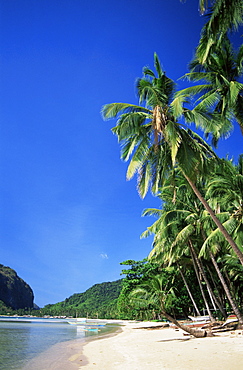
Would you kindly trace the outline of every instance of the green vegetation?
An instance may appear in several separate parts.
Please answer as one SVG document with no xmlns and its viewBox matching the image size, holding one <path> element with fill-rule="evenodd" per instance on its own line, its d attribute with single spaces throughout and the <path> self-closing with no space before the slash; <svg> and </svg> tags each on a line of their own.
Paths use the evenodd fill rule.
<svg viewBox="0 0 243 370">
<path fill-rule="evenodd" d="M 36 316 L 34 315 L 38 314 L 38 310 L 36 309 L 26 309 L 28 308 L 21 309 L 14 309 L 8 306 L 2 301 L 0 299 L 0 315 L 7 316 L 15 316 L 13 315 L 22 316 L 31 315 Z"/>
<path fill-rule="evenodd" d="M 25 281 L 19 277 L 15 271 L 9 267 L 0 264 L 0 300 L 4 303 L 4 307 L 9 307 L 13 310 L 24 309 L 28 309 L 33 308 L 33 301 L 34 297 L 33 292 L 29 285 Z M 6 308 L 2 308 L 3 312 Z"/>
<path fill-rule="evenodd" d="M 140 304 L 133 299 L 131 299 L 133 292 L 142 286 L 147 286 L 148 282 L 152 281 L 154 277 L 158 276 L 166 282 L 167 289 L 169 292 L 173 287 L 173 298 L 170 302 L 167 302 L 169 311 L 173 315 L 175 314 L 179 317 L 186 317 L 193 313 L 192 305 L 184 283 L 178 270 L 173 267 L 168 267 L 164 268 L 159 264 L 145 259 L 142 261 L 127 260 L 120 265 L 130 265 L 130 269 L 122 270 L 122 274 L 126 275 L 122 282 L 122 289 L 118 301 L 118 307 L 119 317 L 125 319 L 162 319 L 160 307 L 157 302 L 144 301 Z M 186 278 L 191 285 L 194 296 L 196 296 L 201 308 L 203 307 L 203 302 L 200 297 L 200 293 L 196 281 L 196 276 L 192 271 L 188 270 L 186 273 Z"/>
<path fill-rule="evenodd" d="M 114 282 L 106 282 L 99 284 L 93 286 L 83 293 L 74 294 L 70 297 L 61 302 L 51 305 L 47 305 L 39 311 L 41 315 L 64 316 L 99 318 L 117 318 L 117 300 L 121 290 L 121 280 L 118 280 Z"/>
<path fill-rule="evenodd" d="M 143 77 L 137 80 L 136 84 L 139 101 L 137 105 L 126 103 L 113 103 L 102 106 L 103 119 L 116 119 L 116 125 L 112 130 L 121 145 L 121 159 L 129 162 L 127 174 L 129 180 L 137 173 L 139 194 L 142 198 L 150 191 L 161 200 L 161 209 L 147 209 L 143 214 L 157 216 L 157 221 L 143 233 L 142 237 L 154 235 L 153 248 L 149 256 L 149 265 L 131 262 L 131 269 L 124 280 L 122 292 L 118 300 L 120 312 L 128 316 L 147 318 L 171 317 L 171 313 L 186 313 L 183 302 L 178 300 L 183 289 L 177 286 L 179 275 L 196 314 L 200 314 L 204 307 L 213 322 L 215 314 L 226 317 L 228 312 L 234 312 L 243 326 L 242 302 L 243 236 L 243 155 L 240 156 L 237 164 L 232 160 L 218 158 L 211 146 L 197 134 L 197 128 L 202 129 L 207 140 L 211 139 L 212 146 L 216 145 L 220 139 L 228 136 L 236 123 L 243 129 L 243 45 L 236 51 L 229 37 L 230 31 L 236 31 L 242 23 L 243 9 L 242 1 L 215 0 L 211 2 L 212 8 L 206 9 L 208 2 L 199 0 L 200 8 L 207 16 L 207 21 L 202 30 L 201 37 L 193 59 L 189 66 L 189 72 L 184 76 L 190 85 L 185 89 L 177 92 L 174 81 L 168 77 L 162 69 L 158 55 L 154 53 L 154 70 L 144 66 Z"/>
<path fill-rule="evenodd" d="M 12 314 L 13 310 L 11 308 L 6 306 L 4 302 L 0 300 L 0 315 L 5 315 Z"/>
</svg>

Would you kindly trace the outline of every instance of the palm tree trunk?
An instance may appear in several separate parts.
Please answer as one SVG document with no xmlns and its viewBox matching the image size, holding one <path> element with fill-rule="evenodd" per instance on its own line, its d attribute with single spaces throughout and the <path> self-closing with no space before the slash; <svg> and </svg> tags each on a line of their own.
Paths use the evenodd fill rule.
<svg viewBox="0 0 243 370">
<path fill-rule="evenodd" d="M 209 250 L 210 256 L 210 257 L 217 273 L 224 289 L 227 297 L 234 312 L 238 319 L 240 324 L 243 325 L 243 317 L 234 301 L 233 297 L 232 297 L 227 285 L 215 259 L 213 253 L 210 251 Z"/>
<path fill-rule="evenodd" d="M 207 332 L 206 330 L 198 329 L 182 324 L 179 322 L 174 318 L 169 315 L 166 311 L 162 310 L 162 315 L 164 316 L 175 325 L 181 329 L 197 338 L 200 338 L 208 336 L 213 336 L 213 334 Z"/>
<path fill-rule="evenodd" d="M 209 295 L 213 306 L 215 311 L 216 311 L 216 309 L 215 302 L 223 316 L 225 315 L 224 309 L 223 308 L 217 298 L 216 298 L 214 293 L 208 280 L 203 267 L 202 261 L 200 261 L 197 255 L 193 246 L 191 244 L 192 251 L 196 262 L 200 272 L 201 273 L 204 280 L 205 281 L 208 292 Z"/>
<path fill-rule="evenodd" d="M 223 316 L 226 320 L 227 316 L 227 314 L 224 308 L 225 306 L 225 296 L 226 295 L 222 296 L 222 292 L 220 292 L 219 287 L 218 287 L 212 272 L 208 266 L 207 265 L 207 270 L 210 276 L 213 283 L 214 290 L 217 291 L 217 296 L 221 306 L 223 309 Z"/>
<path fill-rule="evenodd" d="M 216 216 L 214 212 L 199 191 L 192 180 L 187 176 L 186 176 L 184 172 L 182 173 L 190 185 L 195 194 L 201 202 L 206 210 L 207 210 L 213 220 L 218 228 L 224 236 L 225 238 L 228 242 L 239 259 L 242 265 L 243 265 L 243 253 L 242 253 L 237 245 L 224 227 Z"/>
<path fill-rule="evenodd" d="M 183 281 L 187 290 L 189 296 L 192 302 L 195 309 L 197 315 L 200 316 L 200 312 L 193 297 L 189 287 L 184 276 L 183 272 L 182 272 L 180 267 L 178 263 L 176 261 L 177 266 Z"/>
<path fill-rule="evenodd" d="M 198 259 L 196 260 L 198 260 L 200 272 L 201 272 L 207 287 L 208 292 L 210 297 L 215 311 L 217 310 L 215 303 L 223 316 L 225 317 L 225 311 L 219 300 L 218 300 L 213 291 L 205 273 L 205 271 L 201 261 Z"/>
<path fill-rule="evenodd" d="M 228 317 L 227 316 L 225 309 L 224 309 L 222 304 L 220 303 L 218 299 L 217 300 L 214 294 L 214 298 L 217 305 L 220 310 L 220 311 L 224 318 Z M 204 230 L 202 226 L 200 227 L 201 231 L 201 234 L 204 241 L 206 240 L 206 235 Z M 211 270 L 209 269 L 208 269 L 209 271 Z"/>
<path fill-rule="evenodd" d="M 194 268 L 198 281 L 200 290 L 206 307 L 209 317 L 212 323 L 213 322 L 215 321 L 212 315 L 206 298 L 202 285 L 198 271 L 197 265 L 196 264 L 195 257 L 194 255 L 191 241 L 189 239 L 189 247 L 191 255 Z"/>
</svg>

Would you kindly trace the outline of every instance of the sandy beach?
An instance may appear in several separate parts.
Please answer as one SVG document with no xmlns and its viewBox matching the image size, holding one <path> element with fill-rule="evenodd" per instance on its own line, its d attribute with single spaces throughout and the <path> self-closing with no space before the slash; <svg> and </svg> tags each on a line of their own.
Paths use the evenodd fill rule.
<svg viewBox="0 0 243 370">
<path fill-rule="evenodd" d="M 243 331 L 241 330 L 219 333 L 214 337 L 203 338 L 197 339 L 183 334 L 182 330 L 176 330 L 171 328 L 155 329 L 150 330 L 145 327 L 160 325 L 155 323 L 142 323 L 126 322 L 122 328 L 122 332 L 115 336 L 94 340 L 84 345 L 82 364 L 78 369 L 121 370 L 177 369 L 192 369 L 203 370 L 207 369 L 222 370 L 230 370 L 243 369 Z"/>
<path fill-rule="evenodd" d="M 177 369 L 184 370 L 188 369 L 205 370 L 236 370 L 243 369 L 243 330 L 229 331 L 215 334 L 215 337 L 202 338 L 198 339 L 184 334 L 183 331 L 173 328 L 156 328 L 156 326 L 161 326 L 161 323 L 143 322 L 123 322 L 121 327 L 116 334 L 110 334 L 86 341 L 82 340 L 75 340 L 61 343 L 51 347 L 40 355 L 29 362 L 22 370 L 87 370 L 91 369 L 104 370 L 128 370 Z M 152 325 L 154 329 L 149 329 Z"/>
</svg>

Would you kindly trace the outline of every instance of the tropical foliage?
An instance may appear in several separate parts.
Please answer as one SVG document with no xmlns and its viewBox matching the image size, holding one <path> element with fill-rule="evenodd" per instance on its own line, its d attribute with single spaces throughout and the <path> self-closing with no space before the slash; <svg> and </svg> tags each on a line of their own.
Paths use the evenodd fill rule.
<svg viewBox="0 0 243 370">
<path fill-rule="evenodd" d="M 117 317 L 117 299 L 120 293 L 121 289 L 121 279 L 113 282 L 105 282 L 100 284 L 96 284 L 87 290 L 83 293 L 78 293 L 74 294 L 68 298 L 61 302 L 54 304 L 47 305 L 40 310 L 41 315 L 64 316 L 80 317 L 99 318 L 113 318 Z"/>
<path fill-rule="evenodd" d="M 138 187 L 140 195 L 144 197 L 148 191 L 150 184 L 153 193 L 157 195 L 165 180 L 177 169 L 181 172 L 204 207 L 224 237 L 228 241 L 243 266 L 243 253 L 218 218 L 195 184 L 195 179 L 205 177 L 207 173 L 212 172 L 217 164 L 218 160 L 215 154 L 208 144 L 197 134 L 180 123 L 179 117 L 183 116 L 186 122 L 194 121 L 196 125 L 202 125 L 207 127 L 207 121 L 214 132 L 214 126 L 213 122 L 224 121 L 221 114 L 217 112 L 206 113 L 205 106 L 191 110 L 184 108 L 185 94 L 176 96 L 174 100 L 174 82 L 168 78 L 162 70 L 158 57 L 155 53 L 154 62 L 157 75 L 150 69 L 144 67 L 144 77 L 138 80 L 137 85 L 138 94 L 141 105 L 136 105 L 124 103 L 114 103 L 105 105 L 102 110 L 104 119 L 117 118 L 117 125 L 112 129 L 121 143 L 121 157 L 125 160 L 130 159 L 127 174 L 129 180 L 136 172 L 138 176 Z"/>
<path fill-rule="evenodd" d="M 218 312 L 223 316 L 227 315 L 226 311 L 233 311 L 238 317 L 241 322 L 243 322 L 240 310 L 242 302 L 242 296 L 233 289 L 234 284 L 233 280 L 229 278 L 233 265 L 229 266 L 231 260 L 235 261 L 234 269 L 242 272 L 242 266 L 232 252 L 222 235 L 212 222 L 210 218 L 198 200 L 190 190 L 181 175 L 176 177 L 176 185 L 172 188 L 168 180 L 168 185 L 162 188 L 160 196 L 162 203 L 162 210 L 147 209 L 143 215 L 155 215 L 159 219 L 143 233 L 142 238 L 154 233 L 153 248 L 149 256 L 152 260 L 163 261 L 164 266 L 176 266 L 182 272 L 186 269 L 193 268 L 198 279 L 198 283 L 204 303 L 210 317 L 212 311 Z M 235 211 L 235 207 L 239 204 L 235 201 L 236 195 L 230 208 L 229 203 L 221 202 L 222 194 L 218 196 L 213 190 L 215 190 L 215 181 L 219 181 L 217 172 L 210 177 L 206 183 L 197 184 L 203 194 L 205 191 L 205 196 L 210 195 L 209 200 L 217 210 L 217 215 L 221 221 L 231 234 L 235 236 L 239 243 L 242 243 L 241 233 L 241 226 L 242 216 L 238 215 L 238 206 Z M 228 166 L 236 171 L 239 166 L 234 166 L 231 162 L 223 160 L 219 166 L 219 170 L 222 175 L 222 167 Z M 241 200 L 237 202 L 242 202 L 242 193 L 240 196 L 238 188 L 238 195 Z M 229 196 L 231 189 L 224 189 Z M 228 273 L 224 264 L 227 260 Z M 195 311 L 197 310 L 192 299 Z M 235 213 L 237 214 L 236 220 Z"/>
<path fill-rule="evenodd" d="M 148 283 L 156 277 L 160 277 L 165 282 L 166 290 L 164 294 L 168 293 L 170 290 L 170 300 L 165 301 L 165 304 L 170 314 L 175 314 L 179 317 L 186 317 L 191 314 L 193 314 L 193 309 L 186 288 L 178 270 L 174 266 L 170 267 L 163 267 L 161 263 L 154 260 L 145 259 L 142 261 L 137 261 L 129 260 L 120 264 L 129 266 L 129 268 L 121 271 L 125 276 L 122 281 L 122 289 L 118 299 L 118 307 L 119 317 L 125 319 L 162 319 L 162 314 L 158 302 L 154 300 L 147 300 L 142 297 L 140 301 L 139 299 L 134 299 L 134 291 L 140 291 L 140 288 L 146 288 Z M 201 308 L 204 306 L 200 296 L 196 282 L 196 276 L 192 270 L 188 270 L 185 275 L 188 281 L 191 284 L 193 293 L 199 303 Z"/>
<path fill-rule="evenodd" d="M 213 50 L 211 49 L 217 49 L 220 45 L 223 38 L 230 33 L 234 31 L 238 30 L 239 26 L 243 24 L 243 4 L 242 0 L 199 0 L 199 2 L 201 13 L 205 14 L 208 20 L 204 26 L 202 30 L 201 37 L 197 50 L 196 54 L 200 61 L 200 62 L 204 63 Z M 208 5 L 212 5 L 209 8 Z"/>
<path fill-rule="evenodd" d="M 207 140 L 211 139 L 212 146 L 216 146 L 220 138 L 228 137 L 236 123 L 243 129 L 243 86 L 242 82 L 243 62 L 243 46 L 236 50 L 230 39 L 230 31 L 236 31 L 242 23 L 243 9 L 242 1 L 217 0 L 210 2 L 199 0 L 200 10 L 207 18 L 195 55 L 189 66 L 189 72 L 184 76 L 190 85 L 181 91 L 177 91 L 174 81 L 168 77 L 162 69 L 158 55 L 154 54 L 154 71 L 146 66 L 143 70 L 143 77 L 137 80 L 136 85 L 139 104 L 119 103 L 106 104 L 102 109 L 104 119 L 116 119 L 116 126 L 112 129 L 121 145 L 121 159 L 129 162 L 127 174 L 129 180 L 137 173 L 139 194 L 143 198 L 149 190 L 161 200 L 161 209 L 147 209 L 143 214 L 157 216 L 157 221 L 146 230 L 142 236 L 154 235 L 154 241 L 147 265 L 149 274 L 145 269 L 140 277 L 129 279 L 129 272 L 125 279 L 119 300 L 120 310 L 127 315 L 131 312 L 137 317 L 161 318 L 183 306 L 176 301 L 178 295 L 177 286 L 179 276 L 194 312 L 199 315 L 204 308 L 213 322 L 216 316 L 225 317 L 233 311 L 243 325 L 242 308 L 243 231 L 243 218 L 242 155 L 237 165 L 231 160 L 218 158 L 210 145 L 198 133 L 197 128 L 202 129 Z M 141 269 L 143 266 L 132 263 L 131 278 L 135 267 Z M 194 282 L 189 280 L 193 276 Z"/>
<path fill-rule="evenodd" d="M 235 52 L 233 46 L 227 37 L 224 37 L 219 47 L 213 49 L 203 64 L 197 55 L 190 64 L 190 72 L 183 77 L 194 83 L 203 82 L 199 85 L 197 84 L 189 87 L 177 93 L 178 98 L 182 99 L 182 96 L 194 98 L 193 103 L 196 103 L 194 110 L 204 110 L 220 116 L 219 124 L 215 127 L 211 126 L 210 123 L 206 126 L 202 127 L 207 135 L 213 133 L 214 145 L 219 138 L 227 136 L 232 129 L 234 121 L 238 123 L 243 131 L 243 85 L 240 81 L 243 73 L 243 45 Z M 212 125 L 217 124 L 213 121 Z"/>
</svg>

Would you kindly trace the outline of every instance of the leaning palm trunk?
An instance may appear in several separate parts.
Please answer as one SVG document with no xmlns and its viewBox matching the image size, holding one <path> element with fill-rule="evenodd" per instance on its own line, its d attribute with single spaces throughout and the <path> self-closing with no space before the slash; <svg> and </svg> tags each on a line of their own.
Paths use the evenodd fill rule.
<svg viewBox="0 0 243 370">
<path fill-rule="evenodd" d="M 186 325 L 182 324 L 175 319 L 176 318 L 171 317 L 168 313 L 163 310 L 162 311 L 162 315 L 164 316 L 175 325 L 181 329 L 197 338 L 200 338 L 208 336 L 213 336 L 212 333 L 210 333 L 205 330 L 193 328 Z"/>
<path fill-rule="evenodd" d="M 206 284 L 207 289 L 213 306 L 215 311 L 216 311 L 216 309 L 215 302 L 222 315 L 224 316 L 225 314 L 224 310 L 222 306 L 216 297 L 213 291 L 205 273 L 202 261 L 200 261 L 197 255 L 193 246 L 191 244 L 192 251 L 196 262 L 200 272 Z"/>
<path fill-rule="evenodd" d="M 195 194 L 201 202 L 206 210 L 207 210 L 213 220 L 218 228 L 224 236 L 225 238 L 228 242 L 239 259 L 241 264 L 243 265 L 243 253 L 242 253 L 237 245 L 224 227 L 216 216 L 214 212 L 199 191 L 193 182 L 189 177 L 185 175 L 184 171 L 183 170 L 183 174 L 186 179 L 190 185 Z"/>
<path fill-rule="evenodd" d="M 195 309 L 197 315 L 200 316 L 200 312 L 193 297 L 189 287 L 184 276 L 178 263 L 177 262 L 177 266 L 183 281 L 187 290 L 189 296 L 192 302 Z"/>
<path fill-rule="evenodd" d="M 210 250 L 210 257 L 217 273 L 224 289 L 225 291 L 225 293 L 234 312 L 238 319 L 240 324 L 243 325 L 243 319 L 242 315 L 239 310 L 238 307 L 234 301 L 233 297 L 232 297 L 227 285 L 216 261 L 214 257 L 212 252 Z"/>
<path fill-rule="evenodd" d="M 195 256 L 193 252 L 193 249 L 191 241 L 189 239 L 189 247 L 191 255 L 194 268 L 198 281 L 199 286 L 205 305 L 211 322 L 213 322 L 215 321 L 210 310 L 210 308 L 205 295 L 200 278 L 198 271 L 197 265 L 195 260 Z"/>
<path fill-rule="evenodd" d="M 209 295 L 215 311 L 217 310 L 215 303 L 223 316 L 225 317 L 225 311 L 223 307 L 220 302 L 215 295 L 205 273 L 205 271 L 201 261 L 197 258 L 197 260 L 199 264 L 199 269 L 201 273 L 206 284 Z"/>
<path fill-rule="evenodd" d="M 226 310 L 224 309 L 225 305 L 225 296 L 222 296 L 222 294 L 219 290 L 219 287 L 217 286 L 217 282 L 216 282 L 211 270 L 210 269 L 208 266 L 207 269 L 210 275 L 212 282 L 213 282 L 214 290 L 216 290 L 218 295 L 218 299 L 220 302 L 221 306 L 223 309 L 223 317 L 226 319 L 228 315 L 227 314 Z"/>
</svg>

